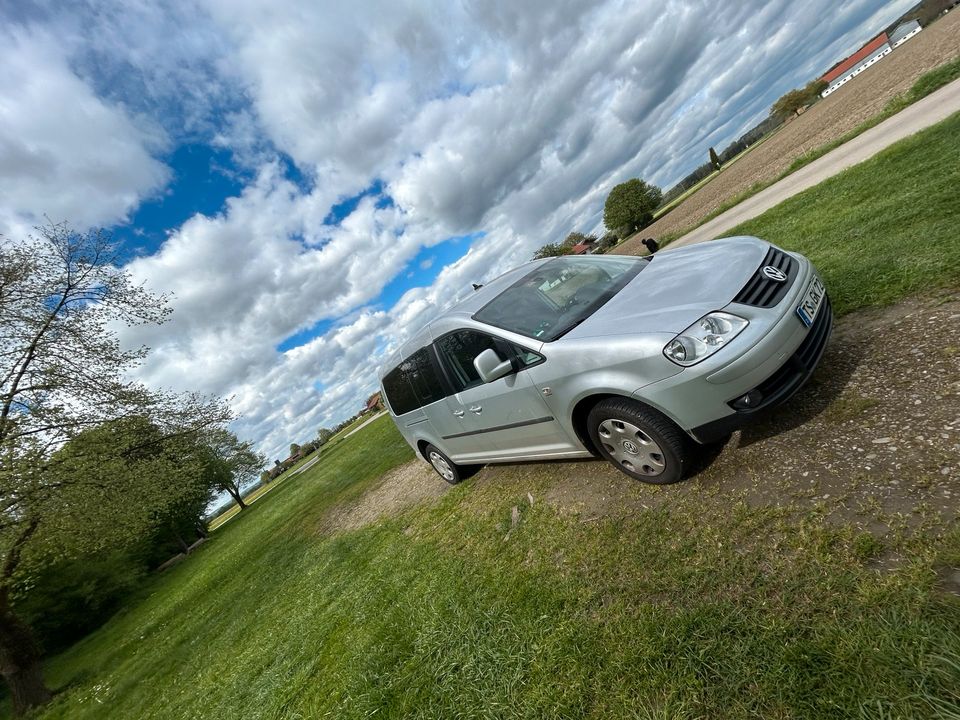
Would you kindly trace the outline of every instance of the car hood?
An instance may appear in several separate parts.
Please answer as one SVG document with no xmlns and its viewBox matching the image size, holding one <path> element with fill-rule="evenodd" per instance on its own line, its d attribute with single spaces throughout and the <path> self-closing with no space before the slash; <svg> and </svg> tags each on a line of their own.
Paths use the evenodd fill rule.
<svg viewBox="0 0 960 720">
<path fill-rule="evenodd" d="M 769 249 L 769 243 L 755 238 L 742 237 L 720 240 L 657 253 L 646 267 L 618 293 L 599 309 L 564 336 L 572 339 L 642 332 L 664 332 L 677 334 L 711 311 L 719 310 L 728 305 L 760 265 Z"/>
</svg>

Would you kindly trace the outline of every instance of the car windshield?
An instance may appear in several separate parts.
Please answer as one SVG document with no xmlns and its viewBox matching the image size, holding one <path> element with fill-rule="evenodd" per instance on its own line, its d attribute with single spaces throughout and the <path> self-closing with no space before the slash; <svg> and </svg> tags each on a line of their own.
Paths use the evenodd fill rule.
<svg viewBox="0 0 960 720">
<path fill-rule="evenodd" d="M 473 315 L 474 320 L 546 342 L 557 339 L 588 317 L 609 300 L 644 268 L 649 261 L 641 258 L 621 257 L 564 256 L 555 258 L 539 266 L 508 288 Z"/>
</svg>

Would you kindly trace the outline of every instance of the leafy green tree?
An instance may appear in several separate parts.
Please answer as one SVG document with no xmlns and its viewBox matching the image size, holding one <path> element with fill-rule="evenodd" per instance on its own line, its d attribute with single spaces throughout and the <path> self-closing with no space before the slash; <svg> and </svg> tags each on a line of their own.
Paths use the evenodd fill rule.
<svg viewBox="0 0 960 720">
<path fill-rule="evenodd" d="M 653 212 L 660 204 L 662 197 L 661 189 L 638 178 L 634 178 L 614 187 L 606 199 L 604 210 L 604 224 L 608 229 L 624 233 L 632 232 L 652 222 Z"/>
<path fill-rule="evenodd" d="M 301 450 L 301 446 L 297 443 L 291 443 L 290 448 L 290 456 L 298 454 Z"/>
<path fill-rule="evenodd" d="M 15 612 L 31 629 L 42 648 L 48 654 L 63 650 L 99 627 L 110 618 L 146 579 L 148 566 L 144 559 L 145 547 L 135 544 L 58 560 L 34 569 L 29 573 L 29 581 L 18 584 L 13 596 Z"/>
<path fill-rule="evenodd" d="M 124 349 L 117 335 L 118 326 L 162 323 L 170 313 L 166 297 L 155 295 L 132 282 L 108 237 L 101 231 L 77 234 L 64 225 L 50 224 L 20 243 L 0 242 L 0 424 L 0 628 L 0 671 L 9 686 L 14 713 L 21 714 L 51 698 L 42 676 L 40 652 L 31 630 L 13 611 L 12 595 L 18 580 L 39 566 L 123 545 L 155 527 L 164 511 L 196 490 L 181 471 L 183 460 L 168 452 L 147 465 L 129 461 L 154 443 L 192 438 L 230 418 L 226 405 L 196 395 L 153 392 L 128 378 L 128 373 L 146 356 L 147 348 Z M 91 443 L 83 452 L 56 452 L 87 429 L 127 418 L 144 418 L 155 431 L 152 441 L 127 437 L 128 429 L 114 442 L 127 444 L 127 455 L 101 454 L 102 444 Z M 157 467 L 169 471 L 160 483 Z"/>
<path fill-rule="evenodd" d="M 235 434 L 227 430 L 217 428 L 207 439 L 210 455 L 207 460 L 209 471 L 215 478 L 214 484 L 218 489 L 228 492 L 242 510 L 247 507 L 242 498 L 243 488 L 255 481 L 266 462 L 266 458 L 253 450 L 252 442 L 240 441 Z"/>
<path fill-rule="evenodd" d="M 786 93 L 777 100 L 771 108 L 770 115 L 783 119 L 795 114 L 802 108 L 815 102 L 829 84 L 819 78 L 811 81 L 801 89 L 794 89 Z"/>
<path fill-rule="evenodd" d="M 771 114 L 783 118 L 787 117 L 796 113 L 797 109 L 807 104 L 805 95 L 801 89 L 793 89 L 782 96 L 775 102 L 771 108 Z"/>
<path fill-rule="evenodd" d="M 809 82 L 805 87 L 804 90 L 807 95 L 809 102 L 813 102 L 817 100 L 822 92 L 827 89 L 829 83 L 819 78 Z"/>
<path fill-rule="evenodd" d="M 317 438 L 318 446 L 321 446 L 327 443 L 333 435 L 333 431 L 327 428 L 320 428 L 317 434 Z"/>
<path fill-rule="evenodd" d="M 533 260 L 551 257 L 560 256 L 569 254 L 569 247 L 566 247 L 561 244 L 547 244 L 538 249 L 533 256 Z"/>
<path fill-rule="evenodd" d="M 616 234 L 611 232 L 608 232 L 597 241 L 595 252 L 604 253 L 616 245 L 618 241 Z"/>
<path fill-rule="evenodd" d="M 117 517 L 103 516 L 113 530 L 116 523 L 131 521 L 123 512 L 128 507 L 140 508 L 144 515 L 123 533 L 124 541 L 116 547 L 88 549 L 83 535 L 95 529 L 87 527 L 55 539 L 59 546 L 34 546 L 14 584 L 13 600 L 15 612 L 29 623 L 47 651 L 60 649 L 100 625 L 132 591 L 150 567 L 155 567 L 175 553 L 188 551 L 195 539 L 206 534 L 201 520 L 214 491 L 213 478 L 206 470 L 195 437 L 165 434 L 146 418 L 133 416 L 107 422 L 100 426 L 84 430 L 54 453 L 51 459 L 52 471 L 70 480 L 69 505 L 83 508 L 115 504 Z M 157 493 L 154 503 L 144 503 L 143 493 Z"/>
</svg>

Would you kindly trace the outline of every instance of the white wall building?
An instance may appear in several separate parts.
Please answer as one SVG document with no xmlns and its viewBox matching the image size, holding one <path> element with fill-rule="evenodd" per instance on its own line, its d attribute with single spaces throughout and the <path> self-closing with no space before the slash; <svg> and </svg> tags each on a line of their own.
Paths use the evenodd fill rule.
<svg viewBox="0 0 960 720">
<path fill-rule="evenodd" d="M 892 51 L 892 49 L 885 32 L 872 40 L 850 56 L 826 73 L 821 79 L 828 83 L 828 87 L 821 93 L 821 97 L 826 97 L 851 79 L 859 74 Z"/>
<path fill-rule="evenodd" d="M 920 32 L 922 28 L 916 19 L 900 23 L 894 31 L 890 35 L 889 40 L 891 47 L 895 49 L 900 45 Z"/>
</svg>

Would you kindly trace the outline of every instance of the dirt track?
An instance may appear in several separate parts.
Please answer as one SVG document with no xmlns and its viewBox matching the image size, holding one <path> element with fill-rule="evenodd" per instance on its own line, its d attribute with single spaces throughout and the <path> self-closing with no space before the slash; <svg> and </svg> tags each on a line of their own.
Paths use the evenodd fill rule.
<svg viewBox="0 0 960 720">
<path fill-rule="evenodd" d="M 644 237 L 656 237 L 683 232 L 696 225 L 726 202 L 759 182 L 767 182 L 777 177 L 799 156 L 841 136 L 881 110 L 892 97 L 906 91 L 920 75 L 960 55 L 960 12 L 954 11 L 925 29 L 886 57 L 792 121 L 761 145 L 725 170 L 669 213 L 640 233 Z M 616 249 L 617 254 L 645 254 L 637 239 L 627 241 Z"/>
</svg>

